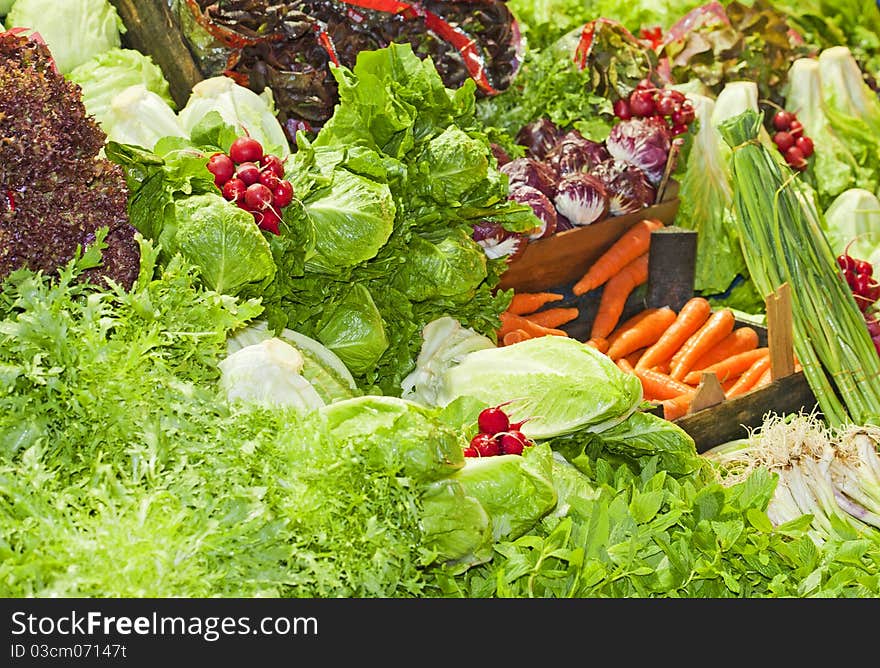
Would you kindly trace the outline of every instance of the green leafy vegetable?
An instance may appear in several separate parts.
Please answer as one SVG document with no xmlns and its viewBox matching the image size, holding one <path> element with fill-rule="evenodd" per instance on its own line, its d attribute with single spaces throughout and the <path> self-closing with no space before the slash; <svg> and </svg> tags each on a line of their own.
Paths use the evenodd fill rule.
<svg viewBox="0 0 880 668">
<path fill-rule="evenodd" d="M 622 372 L 610 359 L 593 348 L 568 337 L 545 336 L 528 340 L 515 345 L 475 351 L 467 354 L 457 364 L 453 364 L 442 374 L 438 390 L 438 403 L 445 406 L 461 396 L 471 396 L 490 406 L 510 402 L 505 409 L 513 422 L 527 420 L 521 429 L 529 438 L 542 439 L 581 429 L 601 431 L 626 419 L 642 401 L 641 384 L 635 376 Z"/>
<path fill-rule="evenodd" d="M 365 285 L 358 283 L 351 287 L 344 297 L 332 307 L 326 319 L 318 330 L 316 337 L 339 357 L 353 373 L 361 374 L 372 368 L 388 347 L 388 343 L 382 317 L 374 302 L 369 290 Z"/>
<path fill-rule="evenodd" d="M 525 449 L 522 455 L 502 455 L 487 457 L 468 458 L 463 468 L 452 474 L 451 479 L 461 483 L 466 495 L 476 498 L 487 511 L 491 523 L 493 540 L 514 539 L 522 535 L 555 506 L 557 498 L 552 481 L 552 452 L 548 446 L 540 444 Z"/>
<path fill-rule="evenodd" d="M 247 327 L 232 333 L 228 341 L 228 353 L 233 353 L 242 348 L 276 337 L 294 347 L 303 359 L 301 374 L 315 389 L 325 404 L 359 395 L 356 382 L 349 370 L 338 356 L 318 341 L 290 329 L 284 329 L 273 336 L 269 329 L 265 320 L 250 322 Z"/>
<path fill-rule="evenodd" d="M 208 193 L 181 199 L 175 203 L 176 233 L 172 239 L 164 236 L 169 252 L 180 252 L 193 264 L 199 267 L 201 275 L 209 288 L 225 294 L 237 295 L 247 283 L 269 282 L 273 277 L 276 269 L 268 242 L 254 223 L 253 216 L 217 194 Z"/>
<path fill-rule="evenodd" d="M 146 89 L 159 96 L 172 111 L 176 106 L 170 94 L 169 85 L 161 69 L 153 62 L 152 58 L 135 49 L 121 48 L 111 48 L 98 54 L 75 68 L 67 75 L 68 79 L 80 86 L 84 105 L 89 114 L 93 115 L 106 131 L 106 120 L 112 100 L 125 89 L 137 84 L 143 84 Z"/>
<path fill-rule="evenodd" d="M 107 0 L 66 0 L 60 3 L 55 0 L 16 0 L 5 19 L 6 28 L 21 27 L 38 32 L 49 48 L 60 73 L 65 75 L 102 52 L 121 47 L 121 34 L 125 33 L 126 29 L 113 4 Z"/>
</svg>

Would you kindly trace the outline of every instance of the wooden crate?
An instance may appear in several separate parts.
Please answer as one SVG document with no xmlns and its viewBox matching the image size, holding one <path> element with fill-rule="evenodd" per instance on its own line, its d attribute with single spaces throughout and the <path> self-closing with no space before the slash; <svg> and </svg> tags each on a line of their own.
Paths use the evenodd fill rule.
<svg viewBox="0 0 880 668">
<path fill-rule="evenodd" d="M 539 291 L 572 283 L 581 277 L 589 266 L 630 227 L 641 220 L 648 218 L 655 218 L 671 226 L 678 210 L 677 184 L 671 182 L 664 192 L 664 197 L 661 202 L 631 214 L 609 217 L 593 224 L 564 231 L 543 239 L 530 242 L 521 256 L 511 263 L 500 279 L 500 288 L 521 291 Z"/>
</svg>

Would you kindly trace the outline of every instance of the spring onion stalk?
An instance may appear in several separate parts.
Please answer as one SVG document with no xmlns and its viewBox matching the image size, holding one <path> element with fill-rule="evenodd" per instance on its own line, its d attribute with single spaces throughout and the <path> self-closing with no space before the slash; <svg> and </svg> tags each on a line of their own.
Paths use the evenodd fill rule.
<svg viewBox="0 0 880 668">
<path fill-rule="evenodd" d="M 880 428 L 873 426 L 855 426 L 851 424 L 836 428 L 829 427 L 815 414 L 794 414 L 783 416 L 767 414 L 760 428 L 750 431 L 748 439 L 733 441 L 707 451 L 704 456 L 714 463 L 721 483 L 727 485 L 741 482 L 760 466 L 777 475 L 777 486 L 766 510 L 772 525 L 778 526 L 809 514 L 811 522 L 808 535 L 819 545 L 833 539 L 842 541 L 864 536 L 880 542 L 880 455 L 877 448 L 880 443 Z"/>
<path fill-rule="evenodd" d="M 763 116 L 749 109 L 723 122 L 718 128 L 732 149 L 731 164 L 737 225 L 748 270 L 757 288 L 768 296 L 786 282 L 792 286 L 793 331 L 795 352 L 826 421 L 830 426 L 880 424 L 880 362 L 863 317 L 850 290 L 838 269 L 835 256 L 822 228 L 820 215 L 811 196 L 793 173 L 787 172 L 757 139 Z"/>
</svg>

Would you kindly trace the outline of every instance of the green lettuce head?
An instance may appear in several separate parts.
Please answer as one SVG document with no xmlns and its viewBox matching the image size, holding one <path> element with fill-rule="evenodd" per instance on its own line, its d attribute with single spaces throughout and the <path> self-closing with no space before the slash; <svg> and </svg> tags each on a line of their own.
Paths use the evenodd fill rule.
<svg viewBox="0 0 880 668">
<path fill-rule="evenodd" d="M 543 336 L 515 344 L 470 352 L 436 379 L 438 404 L 446 406 L 458 397 L 471 396 L 489 405 L 507 404 L 505 408 L 513 422 L 527 420 L 521 429 L 531 439 L 543 439 L 582 429 L 602 431 L 626 419 L 642 402 L 642 386 L 637 377 L 622 371 L 606 356 L 591 347 L 571 338 L 558 336 Z"/>
<path fill-rule="evenodd" d="M 80 86 L 82 93 L 82 99 L 88 113 L 94 116 L 99 123 L 104 124 L 113 98 L 128 87 L 142 83 L 146 89 L 157 95 L 173 110 L 174 102 L 170 94 L 169 85 L 162 71 L 150 57 L 135 49 L 113 48 L 100 53 L 75 68 L 67 75 L 67 79 Z"/>
<path fill-rule="evenodd" d="M 252 215 L 218 195 L 208 193 L 180 199 L 175 204 L 176 232 L 173 238 L 173 248 L 198 267 L 202 277 L 209 288 L 225 294 L 236 295 L 246 284 L 271 280 L 276 270 L 268 242 L 256 224 Z"/>
<path fill-rule="evenodd" d="M 467 458 L 463 468 L 452 474 L 451 479 L 461 483 L 466 495 L 477 499 L 487 512 L 491 523 L 493 540 L 513 540 L 524 534 L 556 506 L 557 494 L 553 482 L 553 456 L 550 447 L 544 443 L 525 448 L 522 455 L 502 455 L 487 457 Z"/>
<path fill-rule="evenodd" d="M 320 409 L 329 430 L 337 441 L 358 444 L 369 443 L 369 451 L 361 453 L 372 467 L 403 475 L 423 483 L 444 478 L 465 465 L 460 434 L 439 421 L 436 411 L 410 401 L 390 396 L 366 395 L 335 402 Z"/>
<path fill-rule="evenodd" d="M 66 75 L 74 69 L 102 52 L 121 46 L 121 34 L 125 32 L 125 27 L 112 3 L 106 0 L 17 0 L 10 9 L 5 21 L 6 28 L 21 27 L 31 29 L 39 34 L 49 47 L 59 72 Z"/>
<path fill-rule="evenodd" d="M 369 290 L 361 283 L 355 285 L 331 308 L 329 317 L 318 330 L 316 338 L 336 354 L 354 374 L 363 373 L 372 368 L 389 346 L 382 317 Z"/>
</svg>

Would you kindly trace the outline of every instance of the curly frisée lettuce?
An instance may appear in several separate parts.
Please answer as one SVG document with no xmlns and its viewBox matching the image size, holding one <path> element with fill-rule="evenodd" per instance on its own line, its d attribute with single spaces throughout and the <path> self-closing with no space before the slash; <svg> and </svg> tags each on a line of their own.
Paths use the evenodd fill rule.
<svg viewBox="0 0 880 668">
<path fill-rule="evenodd" d="M 606 356 L 589 346 L 569 337 L 544 336 L 507 346 L 474 351 L 467 354 L 456 364 L 452 364 L 440 375 L 437 390 L 437 404 L 444 406 L 463 396 L 471 396 L 489 405 L 506 404 L 506 410 L 512 422 L 527 420 L 522 427 L 523 433 L 531 439 L 544 439 L 578 430 L 602 431 L 626 419 L 642 402 L 642 387 L 638 378 L 622 371 Z"/>
</svg>

